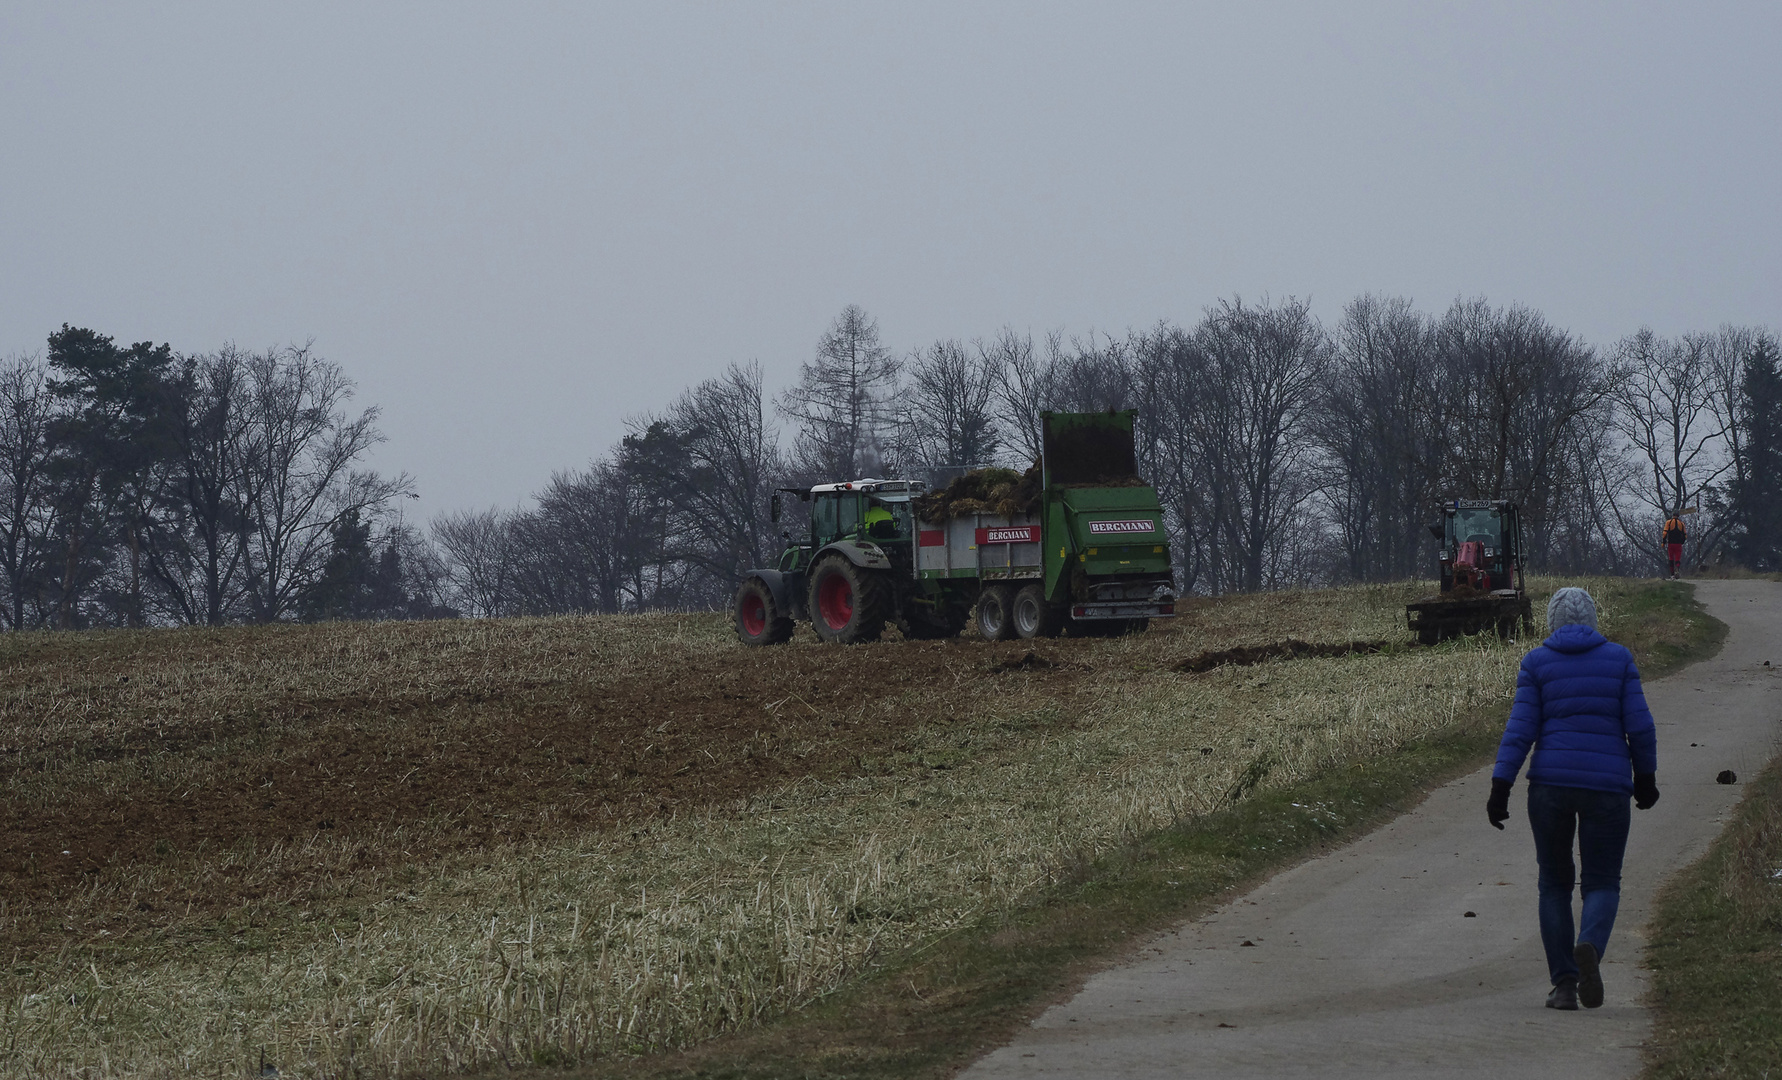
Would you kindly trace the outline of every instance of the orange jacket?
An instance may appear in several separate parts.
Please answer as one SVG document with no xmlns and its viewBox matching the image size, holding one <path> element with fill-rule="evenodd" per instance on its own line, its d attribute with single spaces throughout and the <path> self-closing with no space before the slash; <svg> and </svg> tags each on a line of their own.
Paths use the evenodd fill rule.
<svg viewBox="0 0 1782 1080">
<path fill-rule="evenodd" d="M 1687 534 L 1686 526 L 1680 517 L 1673 516 L 1664 523 L 1663 542 L 1667 544 L 1676 543 L 1680 544 L 1686 542 Z"/>
</svg>

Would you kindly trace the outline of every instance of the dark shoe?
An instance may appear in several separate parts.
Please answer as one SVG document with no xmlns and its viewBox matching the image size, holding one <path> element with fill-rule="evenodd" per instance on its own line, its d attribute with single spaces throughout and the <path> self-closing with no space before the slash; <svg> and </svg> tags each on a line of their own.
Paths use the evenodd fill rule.
<svg viewBox="0 0 1782 1080">
<path fill-rule="evenodd" d="M 1574 951 L 1574 958 L 1579 968 L 1579 978 L 1577 986 L 1577 996 L 1580 1003 L 1586 1008 L 1594 1009 L 1603 1005 L 1604 989 L 1600 973 L 1598 956 L 1593 945 L 1587 942 L 1577 944 Z"/>
<path fill-rule="evenodd" d="M 1545 1003 L 1547 1008 L 1571 1011 L 1575 1011 L 1579 1008 L 1577 983 L 1571 980 L 1566 980 L 1555 985 L 1549 994 Z"/>
</svg>

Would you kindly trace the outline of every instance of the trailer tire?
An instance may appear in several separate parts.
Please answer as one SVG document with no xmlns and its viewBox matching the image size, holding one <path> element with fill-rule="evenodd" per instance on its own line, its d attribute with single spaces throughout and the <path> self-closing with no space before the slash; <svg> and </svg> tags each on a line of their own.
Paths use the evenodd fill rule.
<svg viewBox="0 0 1782 1080">
<path fill-rule="evenodd" d="M 889 607 L 888 591 L 880 573 L 857 566 L 842 556 L 829 556 L 819 561 L 809 574 L 808 608 L 815 631 L 822 640 L 842 644 L 852 644 L 878 640 L 883 631 Z"/>
<path fill-rule="evenodd" d="M 1022 639 L 1057 636 L 1061 626 L 1061 612 L 1047 601 L 1042 584 L 1035 582 L 1022 587 L 1014 596 L 1011 614 L 1015 634 Z"/>
<path fill-rule="evenodd" d="M 780 612 L 770 589 L 758 578 L 749 578 L 739 587 L 733 606 L 733 623 L 739 638 L 744 645 L 757 646 L 780 644 L 789 640 L 794 631 L 794 621 Z"/>
<path fill-rule="evenodd" d="M 1013 639 L 1015 632 L 1011 614 L 1012 600 L 1012 591 L 1007 585 L 993 585 L 983 589 L 977 602 L 975 620 L 979 635 L 990 641 L 1000 641 Z"/>
</svg>

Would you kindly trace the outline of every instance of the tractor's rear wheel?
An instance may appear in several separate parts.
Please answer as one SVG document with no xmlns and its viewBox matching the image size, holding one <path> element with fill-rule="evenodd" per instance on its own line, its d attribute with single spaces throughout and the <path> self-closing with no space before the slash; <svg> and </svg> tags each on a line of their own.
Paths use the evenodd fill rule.
<svg viewBox="0 0 1782 1080">
<path fill-rule="evenodd" d="M 889 606 L 888 587 L 877 573 L 858 567 L 841 556 L 831 556 L 818 563 L 810 573 L 808 605 L 816 632 L 823 640 L 843 645 L 877 640 L 883 632 Z"/>
<path fill-rule="evenodd" d="M 734 602 L 734 623 L 739 638 L 745 645 L 758 646 L 784 643 L 793 635 L 794 621 L 780 612 L 770 590 L 759 578 L 751 578 L 740 586 Z"/>
<path fill-rule="evenodd" d="M 1036 582 L 1023 586 L 1015 595 L 1011 612 L 1015 634 L 1022 639 L 1056 636 L 1061 628 L 1061 612 L 1047 602 L 1042 584 Z"/>
<path fill-rule="evenodd" d="M 1008 640 L 1016 635 L 1012 615 L 1012 591 L 1007 585 L 992 585 L 982 590 L 977 603 L 975 619 L 978 632 L 985 640 L 996 641 Z"/>
</svg>

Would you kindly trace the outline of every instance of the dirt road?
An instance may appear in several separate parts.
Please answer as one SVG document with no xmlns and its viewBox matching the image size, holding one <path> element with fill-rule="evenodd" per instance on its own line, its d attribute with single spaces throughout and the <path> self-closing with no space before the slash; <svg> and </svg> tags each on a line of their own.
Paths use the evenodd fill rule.
<svg viewBox="0 0 1782 1080">
<path fill-rule="evenodd" d="M 1698 597 L 1732 629 L 1720 655 L 1646 688 L 1658 724 L 1661 802 L 1635 816 L 1626 859 L 1620 915 L 1604 968 L 1606 1004 L 1598 1010 L 1563 1013 L 1543 1008 L 1547 977 L 1536 922 L 1535 861 L 1521 802 L 1527 786 L 1519 779 L 1506 831 L 1491 830 L 1484 818 L 1489 768 L 1456 781 L 1389 826 L 1345 848 L 1288 871 L 1204 918 L 1156 938 L 1125 964 L 1094 977 L 1074 999 L 1049 1009 L 1010 1045 L 996 1050 L 963 1074 L 968 1077 L 1379 1077 L 1633 1077 L 1650 1020 L 1638 1003 L 1647 983 L 1638 961 L 1655 886 L 1703 852 L 1743 789 L 1714 781 L 1724 768 L 1749 778 L 1777 751 L 1782 728 L 1782 585 L 1764 581 L 1699 582 Z"/>
</svg>

